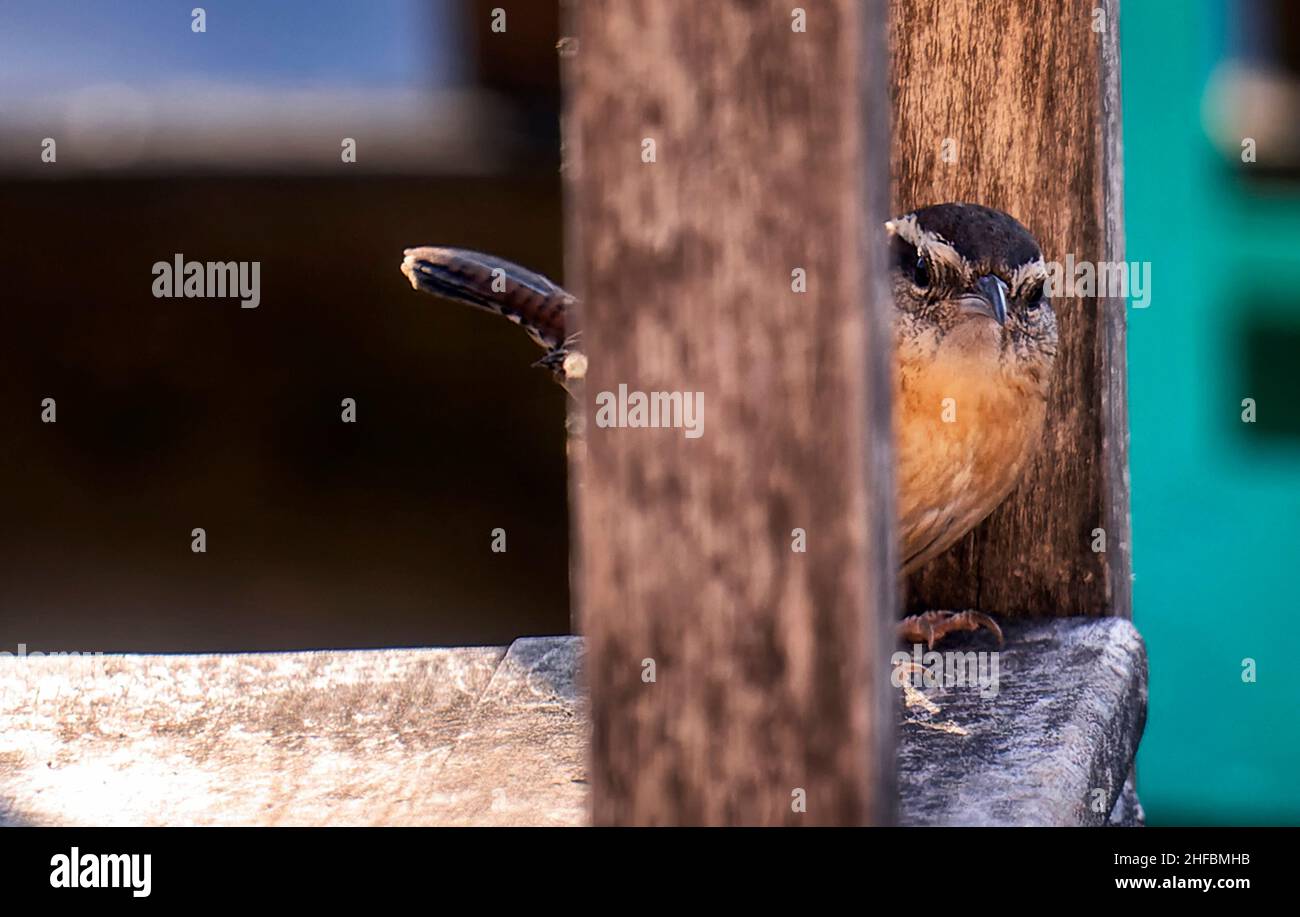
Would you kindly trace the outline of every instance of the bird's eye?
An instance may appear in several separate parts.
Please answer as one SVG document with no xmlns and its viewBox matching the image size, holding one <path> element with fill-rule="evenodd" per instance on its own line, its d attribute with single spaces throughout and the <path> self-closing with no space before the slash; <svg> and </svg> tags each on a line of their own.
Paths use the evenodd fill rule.
<svg viewBox="0 0 1300 917">
<path fill-rule="evenodd" d="M 923 257 L 918 257 L 913 267 L 913 281 L 917 287 L 924 288 L 929 286 L 931 281 L 929 266 L 927 260 Z"/>
<path fill-rule="evenodd" d="M 1035 312 L 1043 305 L 1045 293 L 1045 286 L 1040 286 L 1035 290 L 1030 292 L 1026 299 L 1026 307 L 1028 311 Z"/>
</svg>

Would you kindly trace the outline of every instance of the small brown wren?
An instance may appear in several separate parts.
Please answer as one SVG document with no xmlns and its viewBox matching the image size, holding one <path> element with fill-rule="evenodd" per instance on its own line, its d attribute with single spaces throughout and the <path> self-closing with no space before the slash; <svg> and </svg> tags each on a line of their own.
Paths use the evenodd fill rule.
<svg viewBox="0 0 1300 917">
<path fill-rule="evenodd" d="M 1058 344 L 1057 320 L 1047 295 L 1047 270 L 1036 240 L 1018 221 L 1001 211 L 973 204 L 946 203 L 923 208 L 887 222 L 895 331 L 894 420 L 899 533 L 904 576 L 945 551 L 988 516 L 1010 492 L 1041 443 L 1049 387 Z M 905 641 L 933 643 L 951 631 L 986 627 L 1002 638 L 996 622 L 978 611 L 932 611 L 904 619 L 898 630 Z"/>
<path fill-rule="evenodd" d="M 949 548 L 995 509 L 1014 487 L 1040 443 L 1058 337 L 1056 319 L 1046 293 L 1047 271 L 1037 241 L 1020 223 L 1004 212 L 974 204 L 946 203 L 919 209 L 886 223 L 895 333 L 894 417 L 902 571 L 906 575 Z M 585 371 L 586 360 L 565 328 L 565 311 L 575 298 L 547 278 L 496 257 L 453 247 L 407 248 L 401 268 L 414 288 L 501 314 L 524 327 L 548 353 L 539 361 L 562 382 Z M 949 632 L 985 627 L 1002 638 L 998 624 L 977 610 L 924 612 L 899 622 L 901 638 L 932 645 Z"/>
</svg>

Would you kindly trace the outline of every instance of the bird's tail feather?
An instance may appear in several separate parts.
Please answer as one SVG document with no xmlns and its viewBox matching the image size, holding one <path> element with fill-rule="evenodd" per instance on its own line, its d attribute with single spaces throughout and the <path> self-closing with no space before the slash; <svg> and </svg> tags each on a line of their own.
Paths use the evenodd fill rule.
<svg viewBox="0 0 1300 917">
<path fill-rule="evenodd" d="M 573 296 L 546 277 L 508 261 L 490 255 L 459 248 L 424 246 L 405 249 L 401 269 L 411 282 L 413 288 L 500 314 L 522 326 L 540 346 L 552 350 L 564 344 L 566 309 L 575 301 Z"/>
</svg>

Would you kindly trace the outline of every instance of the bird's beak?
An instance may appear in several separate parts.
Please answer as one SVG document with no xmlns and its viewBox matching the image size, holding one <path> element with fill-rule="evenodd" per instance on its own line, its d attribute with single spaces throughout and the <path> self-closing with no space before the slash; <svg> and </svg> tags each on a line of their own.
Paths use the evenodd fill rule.
<svg viewBox="0 0 1300 917">
<path fill-rule="evenodd" d="M 961 301 L 961 309 L 964 313 L 984 315 L 995 320 L 1000 326 L 1005 324 L 1007 309 L 1006 304 L 1007 284 L 995 275 L 987 275 L 980 278 L 976 284 L 977 295 L 965 295 Z"/>
</svg>

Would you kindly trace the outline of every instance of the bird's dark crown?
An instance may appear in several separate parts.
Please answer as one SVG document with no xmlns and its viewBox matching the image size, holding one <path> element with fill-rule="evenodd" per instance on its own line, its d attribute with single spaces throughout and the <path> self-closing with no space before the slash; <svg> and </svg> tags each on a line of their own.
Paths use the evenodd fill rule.
<svg viewBox="0 0 1300 917">
<path fill-rule="evenodd" d="M 991 269 L 1001 268 L 1011 270 L 1040 258 L 1042 253 L 1035 239 L 1023 225 L 1005 212 L 976 204 L 945 203 L 921 208 L 910 213 L 919 232 L 951 246 L 971 265 Z M 908 239 L 915 245 L 918 239 Z"/>
<path fill-rule="evenodd" d="M 1004 282 L 1009 296 L 1035 300 L 1042 291 L 1047 275 L 1040 248 L 1028 230 L 1014 218 L 1001 211 L 976 204 L 946 203 L 920 208 L 888 222 L 894 268 L 910 274 L 918 264 L 933 275 L 934 285 L 925 298 L 934 300 L 969 289 L 983 276 L 996 276 Z"/>
</svg>

